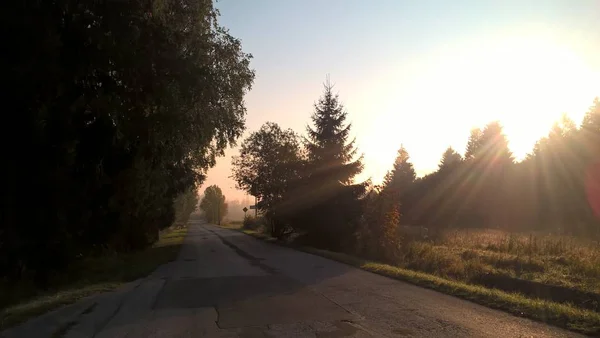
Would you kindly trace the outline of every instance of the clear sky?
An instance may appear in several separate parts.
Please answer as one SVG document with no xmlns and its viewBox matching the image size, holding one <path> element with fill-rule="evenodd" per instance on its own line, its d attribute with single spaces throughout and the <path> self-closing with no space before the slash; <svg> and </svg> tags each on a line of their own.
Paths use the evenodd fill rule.
<svg viewBox="0 0 600 338">
<path fill-rule="evenodd" d="M 379 182 L 393 163 L 396 151 L 402 144 L 407 148 L 419 177 L 434 171 L 444 150 L 450 145 L 463 154 L 470 129 L 497 119 L 503 124 L 515 156 L 520 160 L 531 149 L 536 140 L 547 133 L 553 122 L 565 112 L 578 123 L 596 95 L 600 97 L 600 0 L 506 0 L 502 1 L 392 0 L 220 0 L 215 4 L 221 13 L 220 22 L 234 36 L 242 40 L 243 49 L 254 56 L 251 66 L 256 70 L 256 79 L 252 90 L 247 96 L 247 134 L 259 128 L 264 122 L 272 121 L 303 134 L 312 112 L 312 106 L 322 92 L 322 85 L 328 73 L 346 108 L 359 151 L 364 154 L 365 171 L 359 178 Z M 208 173 L 207 180 L 201 189 L 211 184 L 218 184 L 229 199 L 242 199 L 243 193 L 235 190 L 233 181 L 228 178 L 231 173 L 231 156 L 237 154 L 237 149 L 230 149 Z"/>
</svg>

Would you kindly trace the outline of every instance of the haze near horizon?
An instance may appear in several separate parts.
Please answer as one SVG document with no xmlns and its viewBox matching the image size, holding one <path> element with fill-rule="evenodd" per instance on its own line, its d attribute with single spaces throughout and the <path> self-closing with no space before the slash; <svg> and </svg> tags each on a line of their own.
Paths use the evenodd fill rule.
<svg viewBox="0 0 600 338">
<path fill-rule="evenodd" d="M 325 77 L 328 73 L 348 113 L 359 152 L 364 154 L 365 169 L 358 179 L 379 183 L 393 162 L 397 150 L 402 143 L 409 153 L 418 175 L 422 176 L 435 170 L 443 152 L 449 145 L 463 155 L 470 129 L 495 120 L 501 121 L 516 159 L 521 160 L 564 112 L 578 124 L 595 96 L 600 96 L 600 24 L 596 19 L 600 13 L 600 4 L 595 1 L 547 1 L 536 4 L 510 0 L 500 3 L 488 1 L 461 1 L 450 4 L 443 1 L 284 1 L 266 0 L 251 2 L 221 0 L 216 4 L 221 14 L 220 22 L 242 41 L 245 51 L 253 54 L 252 66 L 256 71 L 256 80 L 246 99 L 248 112 L 246 136 L 269 120 L 303 135 L 313 109 L 313 104 L 320 96 Z M 237 154 L 237 148 L 232 148 L 208 172 L 207 179 L 199 191 L 212 184 L 220 185 L 228 200 L 243 200 L 245 195 L 231 180 L 231 156 Z"/>
</svg>

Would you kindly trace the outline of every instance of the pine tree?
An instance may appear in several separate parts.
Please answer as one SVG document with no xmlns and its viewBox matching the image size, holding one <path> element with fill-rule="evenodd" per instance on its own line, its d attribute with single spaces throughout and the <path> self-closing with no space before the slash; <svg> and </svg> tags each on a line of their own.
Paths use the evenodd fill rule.
<svg viewBox="0 0 600 338">
<path fill-rule="evenodd" d="M 586 130 L 593 133 L 600 135 L 600 98 L 596 97 L 593 102 L 593 104 L 585 115 L 582 124 L 582 129 Z"/>
<path fill-rule="evenodd" d="M 354 145 L 354 140 L 349 141 L 351 125 L 346 123 L 347 114 L 339 100 L 338 95 L 334 95 L 332 86 L 328 79 L 324 86 L 324 93 L 314 106 L 314 112 L 312 116 L 313 127 L 307 127 L 308 136 L 305 140 L 308 159 L 303 179 L 299 181 L 298 186 L 292 195 L 297 201 L 301 208 L 298 212 L 303 215 L 296 218 L 294 227 L 305 229 L 308 239 L 315 245 L 338 249 L 345 246 L 349 246 L 355 231 L 358 220 L 362 214 L 362 198 L 366 189 L 367 183 L 353 184 L 353 178 L 363 170 L 362 156 L 357 158 L 357 151 Z"/>
<path fill-rule="evenodd" d="M 470 160 L 474 158 L 476 154 L 480 151 L 481 147 L 481 142 L 482 132 L 480 128 L 473 128 L 471 130 L 468 142 L 465 153 L 465 160 Z"/>
<path fill-rule="evenodd" d="M 354 161 L 356 155 L 355 140 L 348 141 L 351 125 L 345 123 L 347 116 L 343 106 L 339 101 L 339 96 L 332 93 L 333 87 L 328 80 L 324 85 L 324 94 L 314 106 L 314 112 L 311 118 L 315 127 L 307 126 L 308 137 L 305 142 L 308 152 L 311 174 L 315 176 L 321 176 L 327 181 L 345 184 L 351 183 L 353 178 L 363 170 L 362 157 Z"/>
<path fill-rule="evenodd" d="M 580 164 L 584 169 L 583 173 L 580 177 L 584 177 L 583 183 L 585 192 L 585 199 L 587 203 L 583 203 L 580 205 L 589 205 L 591 212 L 587 216 L 589 229 L 595 229 L 596 234 L 600 233 L 600 198 L 600 98 L 596 97 L 585 116 L 581 126 L 579 146 L 583 145 L 583 155 L 582 153 Z M 580 210 L 578 214 L 583 215 L 584 213 Z"/>
<path fill-rule="evenodd" d="M 416 178 L 416 174 L 413 165 L 410 161 L 410 156 L 402 144 L 399 150 L 392 169 L 386 173 L 383 184 L 384 186 L 384 190 L 392 191 L 398 194 L 404 191 L 406 191 Z"/>
<path fill-rule="evenodd" d="M 597 161 L 600 153 L 600 98 L 596 97 L 594 100 L 593 104 L 585 115 L 581 127 L 581 141 L 585 149 L 588 160 Z"/>
<path fill-rule="evenodd" d="M 474 194 L 477 198 L 478 210 L 480 218 L 484 223 L 493 226 L 506 226 L 506 206 L 509 198 L 507 189 L 506 189 L 509 178 L 510 170 L 514 164 L 514 158 L 508 146 L 508 141 L 499 122 L 495 121 L 486 125 L 481 134 L 480 141 L 480 149 L 475 156 L 474 161 L 474 169 L 478 177 L 475 181 Z"/>
<path fill-rule="evenodd" d="M 402 144 L 399 150 L 392 169 L 386 173 L 383 183 L 383 196 L 393 201 L 398 219 L 404 215 L 406 210 L 411 208 L 413 203 L 409 203 L 410 197 L 410 193 L 416 178 L 416 174 L 413 165 L 410 161 L 410 156 Z"/>
<path fill-rule="evenodd" d="M 480 142 L 480 149 L 478 153 L 475 157 L 487 162 L 486 165 L 495 165 L 502 166 L 514 163 L 514 157 L 508 146 L 508 139 L 503 133 L 502 125 L 499 122 L 495 121 L 486 125 L 481 133 Z"/>
<path fill-rule="evenodd" d="M 462 161 L 463 160 L 461 155 L 456 152 L 452 147 L 448 147 L 444 153 L 443 152 L 442 158 L 438 166 L 438 170 L 440 171 L 453 169 L 457 167 Z"/>
</svg>

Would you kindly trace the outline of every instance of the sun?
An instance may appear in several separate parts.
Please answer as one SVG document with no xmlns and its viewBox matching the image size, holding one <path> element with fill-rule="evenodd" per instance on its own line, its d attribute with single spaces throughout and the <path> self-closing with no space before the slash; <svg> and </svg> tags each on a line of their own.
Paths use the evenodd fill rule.
<svg viewBox="0 0 600 338">
<path fill-rule="evenodd" d="M 532 149 L 536 141 L 547 135 L 553 124 L 565 113 L 579 125 L 587 109 L 600 91 L 596 79 L 600 77 L 573 48 L 550 39 L 533 36 L 514 36 L 483 43 L 450 48 L 423 62 L 426 66 L 411 79 L 410 89 L 401 93 L 393 103 L 381 106 L 379 113 L 371 116 L 371 128 L 360 135 L 367 162 L 367 170 L 375 180 L 391 166 L 395 152 L 402 143 L 407 148 L 420 175 L 436 170 L 440 156 L 446 147 L 451 146 L 460 153 L 464 152 L 470 129 L 474 127 L 483 127 L 491 121 L 499 121 L 503 126 L 512 152 L 517 160 L 523 159 Z M 394 83 L 383 83 L 381 88 L 389 88 Z"/>
<path fill-rule="evenodd" d="M 477 56 L 472 62 L 475 66 L 470 78 L 475 78 L 481 86 L 480 92 L 497 106 L 489 109 L 488 120 L 499 120 L 504 126 L 511 148 L 517 159 L 521 159 L 528 153 L 539 138 L 547 134 L 552 125 L 565 114 L 579 124 L 587 106 L 593 100 L 593 95 L 588 94 L 590 89 L 595 87 L 590 69 L 576 53 L 567 47 L 538 39 L 518 38 L 503 42 Z M 478 113 L 473 111 L 467 118 L 472 118 Z M 491 100 L 489 93 L 494 93 L 496 100 Z"/>
</svg>

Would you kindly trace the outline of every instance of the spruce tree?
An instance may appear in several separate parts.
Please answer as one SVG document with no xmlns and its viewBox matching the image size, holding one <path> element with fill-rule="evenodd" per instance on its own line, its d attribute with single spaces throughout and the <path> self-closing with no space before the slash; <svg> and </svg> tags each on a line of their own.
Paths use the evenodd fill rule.
<svg viewBox="0 0 600 338">
<path fill-rule="evenodd" d="M 512 153 L 509 148 L 507 137 L 504 135 L 502 126 L 497 120 L 486 125 L 482 132 L 480 137 L 481 147 L 480 151 L 475 156 L 477 160 L 478 156 L 485 164 L 488 169 L 490 165 L 502 168 L 506 166 L 514 163 L 514 158 Z"/>
<path fill-rule="evenodd" d="M 387 203 L 391 203 L 395 206 L 391 209 L 397 210 L 396 214 L 400 217 L 404 214 L 404 211 L 412 206 L 410 202 L 410 193 L 416 178 L 416 174 L 412 164 L 408 153 L 402 144 L 399 150 L 392 169 L 386 173 L 383 183 L 383 197 L 392 200 Z"/>
<path fill-rule="evenodd" d="M 321 178 L 326 185 L 349 184 L 355 176 L 363 170 L 362 157 L 355 159 L 357 151 L 354 145 L 356 140 L 349 141 L 349 136 L 351 125 L 346 123 L 347 114 L 339 100 L 339 96 L 332 92 L 333 87 L 328 80 L 324 85 L 324 91 L 322 96 L 314 106 L 314 112 L 311 118 L 314 126 L 307 126 L 308 137 L 305 141 L 310 165 L 311 176 Z"/>
<path fill-rule="evenodd" d="M 449 170 L 457 168 L 458 166 L 463 160 L 460 154 L 457 153 L 452 147 L 448 147 L 444 153 L 443 153 L 442 157 L 438 166 L 438 170 L 441 171 Z"/>
<path fill-rule="evenodd" d="M 600 153 L 600 98 L 596 97 L 592 105 L 585 115 L 581 125 L 581 143 L 583 146 L 585 153 L 586 160 L 592 162 L 597 161 Z"/>
<path fill-rule="evenodd" d="M 465 160 L 469 160 L 473 159 L 480 150 L 481 148 L 481 142 L 482 132 L 480 128 L 473 128 L 471 130 L 466 149 L 465 154 Z"/>
<path fill-rule="evenodd" d="M 475 173 L 479 175 L 475 181 L 474 192 L 477 199 L 479 218 L 483 223 L 492 226 L 507 226 L 506 217 L 506 207 L 509 197 L 507 187 L 510 171 L 514 164 L 514 158 L 509 148 L 507 139 L 503 132 L 503 128 L 499 122 L 495 121 L 486 125 L 481 134 L 481 149 L 475 156 L 474 169 Z"/>
<path fill-rule="evenodd" d="M 401 146 L 397 153 L 397 155 L 392 169 L 386 173 L 383 184 L 385 190 L 392 190 L 397 192 L 406 191 L 414 181 L 416 178 L 416 174 L 413 165 L 410 161 L 409 155 L 404 146 Z"/>
<path fill-rule="evenodd" d="M 307 237 L 313 245 L 339 249 L 353 245 L 352 241 L 358 220 L 362 214 L 362 199 L 367 183 L 353 184 L 353 178 L 363 170 L 362 156 L 357 157 L 357 150 L 354 145 L 355 141 L 350 139 L 351 124 L 346 122 L 347 114 L 337 95 L 333 93 L 333 87 L 328 80 L 324 85 L 324 92 L 315 105 L 312 117 L 313 126 L 308 126 L 305 142 L 308 160 L 303 179 L 299 183 L 293 197 L 298 201 L 300 216 L 296 218 L 295 227 L 305 230 Z"/>
</svg>

